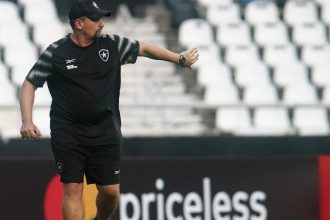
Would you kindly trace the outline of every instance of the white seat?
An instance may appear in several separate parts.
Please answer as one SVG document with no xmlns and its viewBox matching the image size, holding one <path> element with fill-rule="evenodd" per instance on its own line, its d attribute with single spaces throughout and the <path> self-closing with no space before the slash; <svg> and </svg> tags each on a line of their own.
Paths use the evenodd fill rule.
<svg viewBox="0 0 330 220">
<path fill-rule="evenodd" d="M 208 8 L 208 7 L 221 6 L 225 6 L 233 4 L 233 0 L 223 0 L 219 1 L 209 0 L 197 0 L 198 3 L 202 6 Z"/>
<path fill-rule="evenodd" d="M 203 66 L 209 66 L 210 64 L 219 65 L 217 64 L 221 65 L 221 59 L 222 61 L 221 52 L 218 44 L 212 44 L 211 45 L 203 46 L 198 47 L 199 57 L 199 58 L 193 66 L 192 64 L 192 68 L 195 69 L 197 69 Z"/>
<path fill-rule="evenodd" d="M 32 114 L 33 120 L 35 124 L 39 129 L 42 136 L 43 137 L 50 137 L 50 120 L 49 116 L 50 108 L 48 107 L 35 107 L 33 110 Z"/>
<path fill-rule="evenodd" d="M 317 21 L 318 19 L 318 14 L 316 5 L 314 1 L 304 0 L 288 0 L 285 5 L 283 11 L 283 17 L 287 24 L 291 25 L 292 26 L 299 24 L 306 23 L 312 23 Z"/>
<path fill-rule="evenodd" d="M 254 125 L 256 129 L 268 131 L 270 135 L 286 135 L 290 134 L 292 130 L 291 128 L 289 116 L 287 109 L 288 108 L 282 107 L 259 107 L 255 109 L 254 116 Z"/>
<path fill-rule="evenodd" d="M 311 84 L 307 84 L 297 83 L 298 84 L 293 84 L 285 88 L 283 96 L 283 103 L 287 105 L 314 105 L 318 103 L 318 99 L 316 90 Z"/>
<path fill-rule="evenodd" d="M 327 38 L 326 29 L 325 27 L 322 23 L 318 22 L 316 23 L 306 23 L 294 26 L 292 36 L 293 42 L 300 46 L 321 45 L 325 44 L 327 42 Z"/>
<path fill-rule="evenodd" d="M 222 6 L 218 6 L 208 7 L 206 13 L 206 19 L 213 25 L 217 27 L 228 24 L 229 23 L 240 23 L 241 21 L 240 13 L 240 9 L 238 5 L 234 4 L 229 4 L 231 5 Z"/>
<path fill-rule="evenodd" d="M 262 85 L 255 85 L 249 86 L 244 89 L 244 96 L 243 100 L 244 104 L 253 106 L 256 105 L 273 105 L 278 104 L 279 99 L 278 96 L 276 88 L 272 85 L 260 84 Z"/>
<path fill-rule="evenodd" d="M 188 48 L 192 47 L 207 46 L 213 43 L 214 41 L 213 32 L 211 24 L 207 21 L 203 19 L 188 19 L 181 23 L 179 27 L 178 34 L 178 40 L 180 45 L 184 47 Z"/>
<path fill-rule="evenodd" d="M 285 24 L 281 22 L 278 22 L 274 23 L 270 23 L 260 24 L 255 27 L 254 38 L 257 44 L 258 44 L 263 47 L 268 46 L 281 45 L 285 45 L 289 43 L 289 37 L 287 28 Z"/>
<path fill-rule="evenodd" d="M 252 126 L 252 122 L 248 108 L 242 107 L 222 107 L 217 110 L 216 113 L 215 125 L 217 129 L 221 132 L 226 133 L 230 133 L 234 134 L 238 131 L 247 129 Z"/>
<path fill-rule="evenodd" d="M 321 9 L 321 15 L 322 21 L 328 25 L 329 27 L 330 23 L 330 6 L 329 1 L 328 3 L 323 5 Z M 324 0 L 327 1 L 329 0 Z"/>
<path fill-rule="evenodd" d="M 311 76 L 312 80 L 316 85 L 321 86 L 330 86 L 330 65 L 328 62 L 327 64 L 319 65 L 316 66 L 312 68 L 312 72 Z"/>
<path fill-rule="evenodd" d="M 10 84 L 10 83 L 8 79 L 0 82 L 0 106 L 15 106 L 18 104 L 17 93 L 16 88 Z"/>
<path fill-rule="evenodd" d="M 225 57 L 225 61 L 230 65 L 236 67 L 249 64 L 260 64 L 261 62 L 257 47 L 253 44 L 251 44 L 247 46 L 231 46 L 226 49 Z"/>
<path fill-rule="evenodd" d="M 299 135 L 327 135 L 329 134 L 329 130 L 328 119 L 326 108 L 320 107 L 298 107 L 294 109 L 293 120 L 293 124 L 297 129 Z"/>
<path fill-rule="evenodd" d="M 306 67 L 301 63 L 295 63 L 297 64 L 289 65 L 279 65 L 275 67 L 274 72 L 274 82 L 278 85 L 284 87 L 286 87 L 296 83 L 308 83 L 308 73 Z"/>
<path fill-rule="evenodd" d="M 34 103 L 35 106 L 48 107 L 50 107 L 52 100 L 52 98 L 49 92 L 48 87 L 46 82 L 42 88 L 38 88 L 36 91 Z"/>
<path fill-rule="evenodd" d="M 0 25 L 0 33 L 7 33 L 5 34 L 1 34 L 0 37 L 0 44 L 4 46 L 5 49 L 9 47 L 17 47 L 17 45 L 32 44 L 32 43 L 29 39 L 28 31 L 28 27 L 21 21 L 16 21 L 14 20 L 4 25 Z M 15 26 L 15 28 L 12 27 Z"/>
<path fill-rule="evenodd" d="M 329 62 L 330 52 L 330 46 L 328 43 L 327 45 L 313 46 L 306 46 L 303 48 L 302 49 L 301 59 L 304 63 L 313 68 L 316 66 L 326 64 Z"/>
<path fill-rule="evenodd" d="M 33 29 L 33 38 L 34 42 L 40 46 L 41 46 L 41 50 L 44 51 L 50 44 L 63 37 L 64 37 L 65 33 L 65 29 L 63 25 L 60 23 L 58 23 L 56 22 L 51 24 L 53 30 L 49 31 L 49 23 L 43 23 L 35 25 Z"/>
<path fill-rule="evenodd" d="M 221 105 L 234 105 L 239 103 L 240 102 L 239 98 L 239 94 L 237 89 L 234 84 L 230 85 L 226 84 L 222 85 L 221 84 L 219 85 L 215 85 L 209 86 L 207 87 L 205 92 L 204 99 L 205 103 L 209 105 L 216 105 L 214 106 Z"/>
<path fill-rule="evenodd" d="M 251 39 L 251 35 L 249 26 L 245 23 L 243 22 L 239 22 L 241 23 L 229 23 L 220 27 L 217 28 L 216 35 L 216 40 L 220 45 L 224 47 L 242 45 L 250 45 L 252 41 Z"/>
<path fill-rule="evenodd" d="M 221 64 L 223 65 L 205 65 L 198 69 L 197 76 L 197 82 L 201 85 L 206 87 L 210 85 L 232 84 L 232 78 L 230 70 L 227 65 Z"/>
<path fill-rule="evenodd" d="M 53 1 L 45 0 L 44 1 L 40 1 L 33 3 L 29 3 L 24 5 L 24 20 L 31 25 L 35 26 L 41 23 L 49 23 L 53 24 L 55 21 L 59 22 L 59 18 L 57 14 L 56 8 Z M 47 17 L 47 19 L 41 19 L 39 18 L 44 18 L 42 17 Z"/>
<path fill-rule="evenodd" d="M 327 0 L 314 0 L 321 6 L 319 7 L 323 7 L 329 4 L 329 1 Z"/>
<path fill-rule="evenodd" d="M 12 1 L 0 1 L 0 12 L 1 10 L 0 17 L 0 26 L 5 24 L 8 23 L 15 22 L 16 20 L 20 20 L 18 8 Z"/>
<path fill-rule="evenodd" d="M 6 66 L 0 61 L 0 82 L 3 81 L 8 81 L 9 77 L 8 79 L 8 70 Z"/>
<path fill-rule="evenodd" d="M 0 108 L 0 132 L 2 139 L 5 139 L 16 138 L 20 137 L 21 118 L 20 111 L 18 105 L 17 105 L 12 108 Z"/>
<path fill-rule="evenodd" d="M 256 25 L 267 23 L 273 23 L 278 21 L 279 19 L 279 11 L 275 3 L 271 1 L 257 0 L 248 3 L 245 9 L 245 20 L 250 24 L 255 26 Z"/>
<path fill-rule="evenodd" d="M 330 86 L 326 85 L 323 89 L 322 98 L 322 103 L 327 104 L 325 105 L 330 105 Z"/>
<path fill-rule="evenodd" d="M 268 64 L 273 67 L 275 67 L 278 65 L 289 64 L 293 64 L 298 63 L 298 56 L 295 48 L 293 45 L 289 44 L 290 45 L 280 45 L 268 46 L 264 48 L 263 60 Z"/>
<path fill-rule="evenodd" d="M 18 65 L 26 65 L 32 67 L 33 63 L 34 64 L 38 57 L 38 53 L 37 49 L 34 45 L 30 44 L 25 44 L 27 45 L 18 45 L 10 47 L 5 48 L 4 58 L 5 62 L 12 67 Z"/>
<path fill-rule="evenodd" d="M 237 84 L 243 87 L 258 85 L 264 84 L 269 85 L 271 81 L 268 68 L 263 64 L 254 64 L 256 65 L 250 64 L 240 66 L 236 69 L 235 76 L 235 80 Z"/>
</svg>

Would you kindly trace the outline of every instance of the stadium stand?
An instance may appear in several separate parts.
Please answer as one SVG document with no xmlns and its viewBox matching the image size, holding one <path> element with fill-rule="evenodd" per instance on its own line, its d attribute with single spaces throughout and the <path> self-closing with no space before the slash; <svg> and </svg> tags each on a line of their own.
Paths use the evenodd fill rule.
<svg viewBox="0 0 330 220">
<path fill-rule="evenodd" d="M 125 4 L 120 6 L 113 17 L 107 21 L 103 33 L 114 33 L 171 48 L 182 49 L 198 47 L 201 59 L 193 67 L 192 74 L 173 64 L 139 58 L 137 64 L 123 66 L 122 75 L 121 105 L 123 134 L 127 136 L 175 136 L 216 135 L 267 136 L 290 135 L 329 135 L 330 73 L 329 75 L 330 39 L 330 4 L 328 0 L 289 0 L 281 7 L 273 1 L 261 0 L 250 1 L 244 6 L 233 0 L 196 0 L 191 2 L 198 12 L 200 17 L 187 18 L 177 27 L 170 27 L 171 9 L 159 4 L 151 10 L 146 9 L 144 16 L 134 16 Z M 52 0 L 19 0 L 15 2 L 1 0 L 0 5 L 0 45 L 1 57 L 0 68 L 1 90 L 0 105 L 0 133 L 3 138 L 17 137 L 19 124 L 18 89 L 28 71 L 40 52 L 52 42 L 70 31 L 69 26 Z M 38 89 L 35 105 L 34 118 L 45 136 L 50 136 L 48 114 L 51 100 L 46 85 L 42 89 Z M 201 111 L 213 116 L 212 122 L 206 120 Z M 47 16 L 47 21 L 40 19 L 41 13 Z M 52 31 L 48 28 L 51 23 Z"/>
</svg>

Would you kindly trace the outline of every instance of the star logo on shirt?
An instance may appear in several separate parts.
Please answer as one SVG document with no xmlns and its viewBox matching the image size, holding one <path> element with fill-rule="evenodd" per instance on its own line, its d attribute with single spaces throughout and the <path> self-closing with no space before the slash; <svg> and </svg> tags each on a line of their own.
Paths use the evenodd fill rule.
<svg viewBox="0 0 330 220">
<path fill-rule="evenodd" d="M 107 62 L 109 58 L 109 50 L 105 49 L 102 49 L 98 52 L 100 57 L 104 62 Z"/>
</svg>

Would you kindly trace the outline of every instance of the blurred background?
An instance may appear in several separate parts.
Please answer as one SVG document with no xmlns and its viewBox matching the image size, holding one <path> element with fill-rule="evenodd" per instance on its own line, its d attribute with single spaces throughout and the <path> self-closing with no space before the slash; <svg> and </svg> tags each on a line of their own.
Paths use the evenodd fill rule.
<svg viewBox="0 0 330 220">
<path fill-rule="evenodd" d="M 132 0 L 118 1 L 95 0 L 101 7 L 113 11 L 113 16 L 105 20 L 103 33 L 119 35 L 165 47 L 175 52 L 197 47 L 201 56 L 191 71 L 174 64 L 139 58 L 136 64 L 123 65 L 120 107 L 122 116 L 122 131 L 124 138 L 124 155 L 122 181 L 123 203 L 116 219 L 146 219 L 172 220 L 251 219 L 330 220 L 330 215 L 326 208 L 330 201 L 330 164 L 326 155 L 330 153 L 329 123 L 330 91 L 330 0 Z M 0 211 L 6 213 L 6 219 L 34 219 L 59 220 L 59 205 L 45 200 L 45 191 L 56 174 L 52 161 L 50 145 L 49 112 L 51 100 L 47 86 L 37 90 L 32 117 L 42 133 L 41 139 L 31 141 L 21 140 L 19 132 L 21 121 L 18 99 L 18 91 L 26 75 L 42 51 L 54 41 L 71 32 L 67 17 L 68 11 L 74 0 L 0 0 L 0 183 Z M 17 199 L 28 190 L 17 191 L 10 187 L 14 182 L 21 183 L 23 177 L 26 181 L 26 187 L 32 187 L 31 196 L 39 195 L 28 207 L 25 199 Z M 163 193 L 164 198 L 150 195 L 149 203 L 143 201 L 145 193 L 152 191 Z M 156 207 L 164 203 L 175 211 L 160 211 Z M 172 192 L 179 192 L 182 196 L 171 202 Z M 14 212 L 16 205 L 27 207 L 26 211 Z M 10 198 L 14 201 L 12 206 L 7 202 Z M 198 193 L 190 197 L 192 190 Z M 225 193 L 217 197 L 217 191 Z M 282 184 L 275 186 L 275 180 Z M 95 210 L 90 208 L 92 215 Z"/>
</svg>

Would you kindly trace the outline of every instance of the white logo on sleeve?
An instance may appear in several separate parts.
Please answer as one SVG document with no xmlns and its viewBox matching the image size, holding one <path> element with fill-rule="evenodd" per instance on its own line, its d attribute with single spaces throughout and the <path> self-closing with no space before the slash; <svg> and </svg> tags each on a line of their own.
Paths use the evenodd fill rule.
<svg viewBox="0 0 330 220">
<path fill-rule="evenodd" d="M 120 170 L 115 170 L 114 173 L 116 175 L 118 175 L 120 172 Z"/>
<path fill-rule="evenodd" d="M 100 57 L 104 62 L 107 62 L 109 58 L 109 50 L 105 49 L 102 49 L 98 52 Z"/>
</svg>

